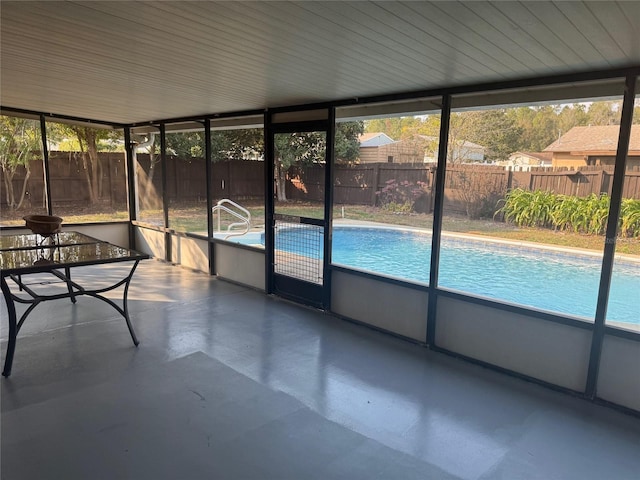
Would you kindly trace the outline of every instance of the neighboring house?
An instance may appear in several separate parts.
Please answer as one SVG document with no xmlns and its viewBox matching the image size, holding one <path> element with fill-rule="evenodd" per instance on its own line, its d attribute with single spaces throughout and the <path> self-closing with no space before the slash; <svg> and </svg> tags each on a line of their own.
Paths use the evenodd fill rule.
<svg viewBox="0 0 640 480">
<path fill-rule="evenodd" d="M 570 167 L 574 168 L 587 165 L 603 166 L 608 165 L 614 165 L 620 127 L 616 125 L 609 126 L 584 126 L 574 127 L 546 148 L 543 150 L 552 154 L 552 167 Z M 640 125 L 632 125 L 627 162 L 627 167 L 640 167 Z"/>
<path fill-rule="evenodd" d="M 539 167 L 552 166 L 552 152 L 515 152 L 510 155 L 507 161 L 501 161 L 496 163 L 499 165 L 504 166 L 506 170 L 519 171 L 530 171 L 532 167 Z"/>
<path fill-rule="evenodd" d="M 371 133 L 365 133 L 359 136 L 360 148 L 374 147 L 378 147 L 384 145 L 390 144 L 396 142 L 390 137 L 382 132 L 375 132 Z"/>
<path fill-rule="evenodd" d="M 464 140 L 452 142 L 449 146 L 448 153 L 449 161 L 457 164 L 464 163 L 484 163 L 485 159 L 485 147 L 469 141 Z M 433 136 L 417 135 L 425 141 L 427 146 L 424 155 L 424 163 L 437 163 L 439 151 L 438 145 L 439 139 Z"/>
<path fill-rule="evenodd" d="M 360 163 L 373 163 L 377 162 L 394 163 L 437 163 L 438 151 L 438 136 L 415 135 L 410 138 L 396 141 L 381 132 L 364 134 L 360 138 Z M 454 145 L 449 152 L 449 158 L 453 159 L 455 163 L 466 163 L 483 162 L 485 148 L 472 142 L 464 141 L 459 145 Z"/>
<path fill-rule="evenodd" d="M 484 146 L 465 140 L 453 141 L 449 146 L 447 158 L 449 162 L 457 164 L 468 163 L 485 163 L 485 153 L 486 149 Z M 425 163 L 437 163 L 438 153 L 438 148 L 436 148 L 429 156 L 429 161 L 425 154 Z M 435 139 L 437 144 L 437 139 L 434 137 L 430 137 Z"/>
<path fill-rule="evenodd" d="M 387 153 L 383 147 L 395 143 L 393 139 L 384 133 L 380 132 L 364 133 L 359 138 L 360 143 L 359 158 L 360 163 L 367 163 L 388 162 Z"/>
</svg>

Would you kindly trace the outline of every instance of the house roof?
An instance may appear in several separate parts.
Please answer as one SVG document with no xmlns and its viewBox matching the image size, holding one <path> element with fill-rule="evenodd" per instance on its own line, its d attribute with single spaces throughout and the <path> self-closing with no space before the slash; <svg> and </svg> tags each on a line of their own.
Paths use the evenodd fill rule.
<svg viewBox="0 0 640 480">
<path fill-rule="evenodd" d="M 518 156 L 525 156 L 543 162 L 551 162 L 552 158 L 552 152 L 515 152 L 508 156 L 510 158 Z"/>
<path fill-rule="evenodd" d="M 240 2 L 218 1 L 185 2 L 181 1 L 25 1 L 3 0 L 0 12 L 0 104 L 5 107 L 124 124 L 288 106 L 505 81 L 640 66 L 640 51 L 637 47 L 640 28 L 640 2 L 610 1 L 532 2 L 457 1 L 383 2 L 340 1 Z"/>
<path fill-rule="evenodd" d="M 544 149 L 545 152 L 596 152 L 600 153 L 605 152 L 609 152 L 613 155 L 615 155 L 617 148 L 620 127 L 616 125 L 609 126 L 580 126 L 574 127 L 556 141 Z M 640 151 L 640 125 L 632 125 L 629 146 L 629 151 Z"/>
<path fill-rule="evenodd" d="M 457 148 L 462 148 L 480 150 L 486 150 L 486 147 L 467 140 L 463 140 L 462 142 L 457 142 L 456 145 Z M 425 140 L 430 141 L 439 141 L 439 137 L 419 134 L 416 136 Z"/>
<path fill-rule="evenodd" d="M 359 137 L 360 147 L 376 147 L 393 143 L 396 141 L 390 137 L 382 132 L 371 132 L 369 133 L 364 133 Z"/>
</svg>

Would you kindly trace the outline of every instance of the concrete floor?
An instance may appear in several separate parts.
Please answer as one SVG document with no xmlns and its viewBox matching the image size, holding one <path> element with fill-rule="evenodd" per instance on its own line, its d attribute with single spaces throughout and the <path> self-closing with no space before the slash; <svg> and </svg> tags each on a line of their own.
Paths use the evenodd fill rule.
<svg viewBox="0 0 640 480">
<path fill-rule="evenodd" d="M 74 306 L 65 300 L 40 305 L 20 332 L 12 377 L 2 380 L 1 468 L 3 480 L 58 479 L 375 479 L 640 479 L 640 419 L 442 355 L 387 335 L 226 282 L 151 260 L 140 264 L 130 294 L 130 311 L 141 345 L 134 348 L 123 320 L 110 306 L 85 296 Z M 101 282 L 118 272 L 118 267 L 85 270 L 85 281 Z M 2 310 L 3 356 L 6 345 L 6 311 Z"/>
</svg>

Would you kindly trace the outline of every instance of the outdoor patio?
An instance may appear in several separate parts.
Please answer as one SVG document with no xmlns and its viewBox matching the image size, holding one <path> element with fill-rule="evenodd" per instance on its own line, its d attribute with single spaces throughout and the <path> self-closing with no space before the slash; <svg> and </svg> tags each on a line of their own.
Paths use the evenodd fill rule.
<svg viewBox="0 0 640 480">
<path fill-rule="evenodd" d="M 152 260 L 142 262 L 134 277 L 129 298 L 132 320 L 142 344 L 135 349 L 122 318 L 105 303 L 82 297 L 75 306 L 64 300 L 49 303 L 27 320 L 19 336 L 12 377 L 2 380 L 2 478 L 7 479 L 64 478 L 120 479 L 231 478 L 258 479 L 343 478 L 392 479 L 426 478 L 633 479 L 639 470 L 640 419 L 471 364 L 388 335 L 206 275 Z M 88 268 L 84 274 L 101 281 L 106 269 Z"/>
<path fill-rule="evenodd" d="M 2 290 L 0 352 L 8 357 L 1 380 L 1 479 L 385 479 L 593 479 L 638 480 L 640 467 L 640 313 L 636 302 L 640 273 L 640 1 L 531 2 L 461 1 L 118 2 L 4 0 L 0 12 L 0 167 L 0 221 Z M 26 236 L 25 215 L 61 216 L 64 242 L 46 245 Z M 37 303 L 30 287 L 54 292 L 56 301 L 37 306 L 18 333 L 24 308 L 5 281 L 11 277 Z M 251 230 L 244 244 L 227 239 L 229 224 Z M 344 223 L 389 227 L 344 235 Z M 113 308 L 128 292 L 130 266 L 137 265 L 126 306 Z M 41 284 L 40 272 L 54 273 L 62 282 Z M 124 277 L 126 288 L 110 291 Z M 312 235 L 287 235 L 298 228 Z"/>
</svg>

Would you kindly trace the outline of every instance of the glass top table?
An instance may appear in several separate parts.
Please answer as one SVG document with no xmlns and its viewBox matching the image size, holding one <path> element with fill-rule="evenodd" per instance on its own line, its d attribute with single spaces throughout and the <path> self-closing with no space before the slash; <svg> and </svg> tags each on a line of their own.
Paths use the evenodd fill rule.
<svg viewBox="0 0 640 480">
<path fill-rule="evenodd" d="M 87 295 L 106 302 L 119 312 L 125 319 L 134 344 L 139 344 L 129 317 L 127 299 L 130 283 L 139 261 L 149 258 L 149 255 L 109 243 L 78 232 L 63 232 L 47 236 L 36 234 L 0 235 L 0 279 L 2 292 L 7 305 L 9 328 L 9 336 L 3 374 L 6 378 L 11 372 L 18 332 L 29 314 L 41 303 L 45 301 L 69 298 L 75 305 L 77 296 Z M 71 279 L 71 269 L 77 267 L 116 263 L 114 262 L 132 262 L 132 266 L 124 277 L 107 286 L 102 285 L 98 288 L 88 288 Z M 66 283 L 66 293 L 43 293 L 23 280 L 23 277 L 37 273 L 44 273 L 54 275 L 56 281 Z M 102 294 L 123 286 L 122 307 Z M 29 305 L 18 321 L 16 310 L 16 303 Z M 9 279 L 18 287 L 12 290 L 9 285 Z"/>
<path fill-rule="evenodd" d="M 28 234 L 0 236 L 0 269 L 4 274 L 31 273 L 48 271 L 52 268 L 93 265 L 107 263 L 147 259 L 148 255 L 108 243 L 78 232 L 64 232 L 50 236 L 43 236 L 36 234 Z"/>
</svg>

